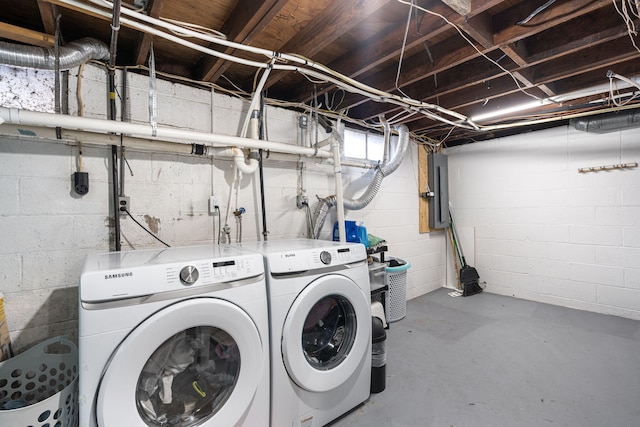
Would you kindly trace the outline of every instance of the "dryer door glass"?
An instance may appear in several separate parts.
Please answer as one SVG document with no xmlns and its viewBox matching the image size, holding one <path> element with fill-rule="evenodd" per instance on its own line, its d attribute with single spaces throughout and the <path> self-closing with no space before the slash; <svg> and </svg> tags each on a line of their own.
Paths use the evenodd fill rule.
<svg viewBox="0 0 640 427">
<path fill-rule="evenodd" d="M 334 295 L 328 295 L 315 303 L 309 312 L 305 320 L 302 332 L 302 348 L 306 359 L 311 366 L 319 370 L 329 370 L 339 365 L 348 355 L 353 345 L 357 328 L 356 316 L 353 306 L 344 296 Z"/>
<path fill-rule="evenodd" d="M 137 383 L 136 399 L 139 416 L 151 427 L 170 425 L 184 427 L 195 426 L 207 420 L 220 410 L 231 394 L 237 382 L 240 370 L 240 358 L 237 344 L 227 332 L 213 326 L 200 326 L 187 329 L 172 336 L 156 349 L 145 364 Z"/>
</svg>

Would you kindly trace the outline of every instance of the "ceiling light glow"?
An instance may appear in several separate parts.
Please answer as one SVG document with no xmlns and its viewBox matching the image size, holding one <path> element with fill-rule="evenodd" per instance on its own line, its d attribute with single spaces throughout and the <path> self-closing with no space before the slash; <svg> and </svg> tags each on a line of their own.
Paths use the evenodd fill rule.
<svg viewBox="0 0 640 427">
<path fill-rule="evenodd" d="M 550 104 L 552 101 L 549 99 L 541 99 L 521 104 L 511 107 L 496 110 L 471 117 L 471 121 L 477 122 L 478 121 L 482 121 L 493 118 L 507 116 L 514 113 L 528 110 L 536 108 L 545 105 Z"/>
</svg>

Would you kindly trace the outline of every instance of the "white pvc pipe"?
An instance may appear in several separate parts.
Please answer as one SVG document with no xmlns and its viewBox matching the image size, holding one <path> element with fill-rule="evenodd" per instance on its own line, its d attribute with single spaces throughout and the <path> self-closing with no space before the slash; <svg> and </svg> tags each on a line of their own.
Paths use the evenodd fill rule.
<svg viewBox="0 0 640 427">
<path fill-rule="evenodd" d="M 157 127 L 155 139 L 152 135 L 152 129 L 149 125 L 124 122 L 117 122 L 99 119 L 30 111 L 4 107 L 0 107 L 0 120 L 4 122 L 30 126 L 72 129 L 101 133 L 120 133 L 138 137 L 162 140 L 175 140 L 185 144 L 190 144 L 195 142 L 214 147 L 237 147 L 268 150 L 276 152 L 300 155 L 312 157 L 331 158 L 332 152 L 299 146 L 297 145 L 224 135 L 207 133 L 166 127 Z"/>
<path fill-rule="evenodd" d="M 358 93 L 375 101 L 387 102 L 398 105 L 420 113 L 434 120 L 453 126 L 478 130 L 479 126 L 471 121 L 465 116 L 454 111 L 448 110 L 437 105 L 402 97 L 373 88 L 308 59 L 297 55 L 284 54 L 231 42 L 223 39 L 204 35 L 200 33 L 134 12 L 127 12 L 130 16 L 135 14 L 137 18 L 174 31 L 200 39 L 250 52 L 262 54 L 272 58 L 280 57 L 284 60 L 302 65 L 310 68 L 301 68 L 297 66 L 274 64 L 252 61 L 219 52 L 188 41 L 154 28 L 126 18 L 121 19 L 122 23 L 138 30 L 164 38 L 173 42 L 216 57 L 245 65 L 261 68 L 272 67 L 279 70 L 299 72 L 305 75 L 330 82 L 352 93 Z M 52 0 L 52 3 L 65 4 L 83 10 L 106 17 L 111 16 L 108 12 L 75 0 Z M 445 119 L 428 110 L 433 110 L 461 120 L 457 122 Z"/>
<path fill-rule="evenodd" d="M 242 173 L 250 175 L 254 173 L 257 168 L 258 164 L 258 159 L 249 159 L 249 163 L 248 166 L 245 162 L 245 157 L 243 152 L 240 148 L 235 147 L 227 148 L 207 150 L 207 152 L 214 156 L 233 157 L 236 166 Z"/>
<path fill-rule="evenodd" d="M 340 149 L 339 144 L 336 138 L 333 138 L 331 146 L 333 154 L 335 182 L 336 204 L 337 219 L 338 223 L 339 239 L 340 242 L 345 243 L 346 241 L 345 217 L 343 199 L 343 194 L 342 175 L 340 159 Z"/>
<path fill-rule="evenodd" d="M 268 63 L 252 61 L 236 57 L 216 51 L 178 37 L 126 18 L 121 18 L 121 24 L 171 41 L 204 53 L 223 59 L 258 68 L 264 68 L 268 67 Z M 93 14 L 107 18 L 111 18 L 111 13 L 90 5 L 73 0 L 52 0 L 51 4 L 59 4 L 82 10 Z"/>
</svg>

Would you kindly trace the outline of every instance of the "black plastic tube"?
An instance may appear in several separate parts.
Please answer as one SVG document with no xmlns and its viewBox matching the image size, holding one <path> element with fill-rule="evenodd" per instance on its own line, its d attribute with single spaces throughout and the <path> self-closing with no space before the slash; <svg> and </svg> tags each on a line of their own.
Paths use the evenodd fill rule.
<svg viewBox="0 0 640 427">
<path fill-rule="evenodd" d="M 263 229 L 262 233 L 263 237 L 263 241 L 267 241 L 268 239 L 267 221 L 264 182 L 263 159 L 263 150 L 259 148 L 259 171 L 260 187 L 261 209 Z M 259 137 L 261 140 L 265 140 L 264 133 L 264 98 L 265 97 L 261 96 L 260 109 L 260 116 Z"/>
<path fill-rule="evenodd" d="M 120 230 L 119 200 L 118 183 L 118 171 L 117 167 L 118 161 L 118 151 L 116 145 L 111 145 L 112 165 L 112 195 L 114 218 L 114 235 L 115 251 L 121 251 Z"/>
</svg>

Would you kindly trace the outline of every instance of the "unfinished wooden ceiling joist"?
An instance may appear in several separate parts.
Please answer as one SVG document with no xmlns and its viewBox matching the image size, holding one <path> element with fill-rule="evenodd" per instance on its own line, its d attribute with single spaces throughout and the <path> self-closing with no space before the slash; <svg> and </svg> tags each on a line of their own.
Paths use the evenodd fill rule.
<svg viewBox="0 0 640 427">
<path fill-rule="evenodd" d="M 215 1 L 175 0 L 123 0 L 123 7 L 144 8 L 143 13 L 151 17 L 186 22 L 224 33 L 229 40 L 282 53 L 299 54 L 348 77 L 383 91 L 436 105 L 472 117 L 498 110 L 504 111 L 516 104 L 574 94 L 560 102 L 544 102 L 538 109 L 517 113 L 520 118 L 557 118 L 580 111 L 610 108 L 607 71 L 631 78 L 640 76 L 640 43 L 628 26 L 640 24 L 635 2 L 627 0 L 364 0 L 345 1 L 341 0 L 219 0 Z M 269 98 L 298 103 L 317 103 L 321 108 L 345 112 L 352 118 L 374 123 L 379 116 L 394 117 L 408 125 L 412 132 L 427 138 L 455 143 L 520 131 L 525 129 L 496 130 L 490 133 L 448 126 L 422 114 L 404 115 L 402 107 L 346 91 L 329 82 L 318 81 L 295 72 L 273 71 L 264 87 Z M 117 59 L 118 66 L 147 65 L 150 48 L 153 42 L 157 70 L 195 80 L 215 83 L 223 87 L 253 92 L 256 68 L 213 57 L 124 25 L 119 32 Z M 111 32 L 109 19 L 85 12 L 63 0 L 0 0 L 0 38 L 5 41 L 51 47 L 56 19 L 59 14 L 61 40 L 68 42 L 85 37 L 97 38 L 109 45 Z M 268 59 L 203 42 L 199 44 L 229 54 L 268 63 Z M 487 124 L 498 124 L 515 120 L 513 115 L 493 117 Z M 72 0 L 78 5 L 108 8 L 91 0 Z M 621 97 L 638 90 L 621 87 Z M 593 87 L 604 87 L 600 93 L 586 92 Z"/>
</svg>

